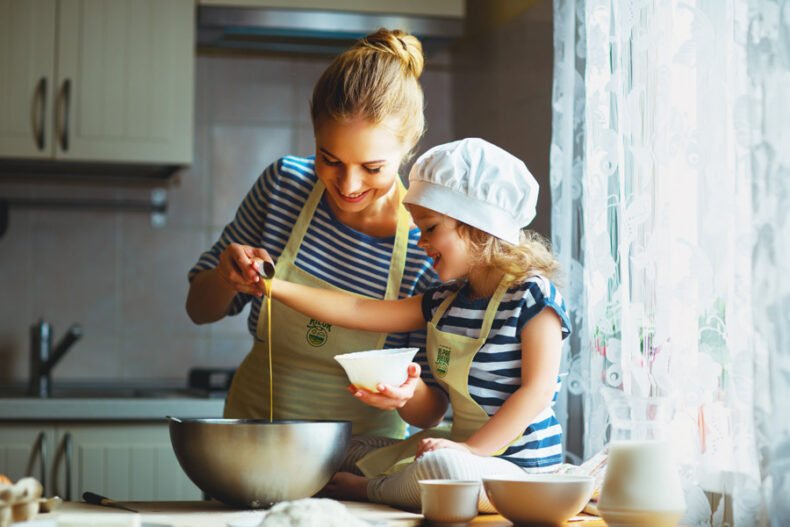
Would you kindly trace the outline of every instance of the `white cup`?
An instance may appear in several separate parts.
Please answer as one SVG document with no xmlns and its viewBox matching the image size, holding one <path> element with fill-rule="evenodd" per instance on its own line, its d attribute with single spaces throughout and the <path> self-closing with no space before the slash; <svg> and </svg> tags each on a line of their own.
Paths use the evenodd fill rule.
<svg viewBox="0 0 790 527">
<path fill-rule="evenodd" d="M 451 480 L 420 480 L 422 513 L 427 520 L 445 527 L 463 526 L 476 517 L 478 512 L 478 502 L 481 485 L 481 481 Z"/>
</svg>

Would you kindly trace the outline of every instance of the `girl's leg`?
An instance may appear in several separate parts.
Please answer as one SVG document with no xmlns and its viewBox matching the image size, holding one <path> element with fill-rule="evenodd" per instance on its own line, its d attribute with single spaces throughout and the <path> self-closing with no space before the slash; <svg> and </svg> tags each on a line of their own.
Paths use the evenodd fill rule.
<svg viewBox="0 0 790 527">
<path fill-rule="evenodd" d="M 524 475 L 524 469 L 510 462 L 496 457 L 482 457 L 452 449 L 441 449 L 427 453 L 401 471 L 393 475 L 374 478 L 367 484 L 367 494 L 370 501 L 388 504 L 398 507 L 416 509 L 420 508 L 420 490 L 418 481 L 425 479 L 452 479 L 481 481 L 483 477 L 496 475 L 513 476 Z M 478 508 L 481 512 L 496 512 L 481 487 Z"/>
<path fill-rule="evenodd" d="M 362 476 L 362 472 L 356 467 L 356 462 L 369 453 L 380 448 L 394 444 L 400 440 L 392 438 L 380 436 L 370 436 L 354 435 L 351 439 L 348 449 L 338 472 L 346 472 L 360 476 Z"/>
<path fill-rule="evenodd" d="M 369 479 L 363 476 L 357 475 L 347 472 L 337 472 L 325 486 L 315 497 L 322 497 L 340 500 L 363 501 L 368 501 L 367 490 L 367 486 Z"/>
</svg>

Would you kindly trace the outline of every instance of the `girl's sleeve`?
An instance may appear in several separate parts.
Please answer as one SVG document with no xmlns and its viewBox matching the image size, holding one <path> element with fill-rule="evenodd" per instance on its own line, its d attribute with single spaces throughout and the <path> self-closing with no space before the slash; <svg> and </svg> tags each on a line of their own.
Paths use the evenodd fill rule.
<svg viewBox="0 0 790 527">
<path fill-rule="evenodd" d="M 571 326 L 568 313 L 564 299 L 554 284 L 546 278 L 539 276 L 527 280 L 523 285 L 522 308 L 520 312 L 517 327 L 517 332 L 520 333 L 524 326 L 535 316 L 546 307 L 553 309 L 560 318 L 562 329 L 562 339 L 567 338 L 571 332 Z"/>
<path fill-rule="evenodd" d="M 199 272 L 213 269 L 218 266 L 220 254 L 232 243 L 254 246 L 260 246 L 263 235 L 269 200 L 270 196 L 275 192 L 282 163 L 282 158 L 266 168 L 262 174 L 256 180 L 238 208 L 232 221 L 225 226 L 219 238 L 208 251 L 202 253 L 197 262 L 188 272 L 188 279 L 190 283 Z M 234 298 L 228 315 L 237 315 L 254 296 L 243 293 L 237 293 Z"/>
</svg>

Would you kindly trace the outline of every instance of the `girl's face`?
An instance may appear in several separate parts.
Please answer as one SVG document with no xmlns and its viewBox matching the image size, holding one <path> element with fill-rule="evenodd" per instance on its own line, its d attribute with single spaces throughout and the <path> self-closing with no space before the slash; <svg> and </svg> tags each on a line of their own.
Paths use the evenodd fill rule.
<svg viewBox="0 0 790 527">
<path fill-rule="evenodd" d="M 407 149 L 389 125 L 388 119 L 379 124 L 374 124 L 361 117 L 340 121 L 324 116 L 319 119 L 315 132 L 316 144 L 315 170 L 318 177 L 326 186 L 328 199 L 335 212 L 351 214 L 374 210 L 369 208 L 393 190 L 399 167 Z"/>
<path fill-rule="evenodd" d="M 421 234 L 418 244 L 433 261 L 433 265 L 438 274 L 441 281 L 447 281 L 468 275 L 471 268 L 470 262 L 469 247 L 467 241 L 458 234 L 457 221 L 447 216 L 417 205 L 409 204 L 408 208 L 416 225 L 420 228 Z"/>
</svg>

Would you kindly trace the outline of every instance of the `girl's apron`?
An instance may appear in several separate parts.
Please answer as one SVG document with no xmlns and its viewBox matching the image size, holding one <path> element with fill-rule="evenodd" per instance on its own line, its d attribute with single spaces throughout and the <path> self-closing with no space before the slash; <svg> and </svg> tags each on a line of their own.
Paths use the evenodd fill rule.
<svg viewBox="0 0 790 527">
<path fill-rule="evenodd" d="M 405 425 L 396 410 L 384 411 L 367 405 L 355 399 L 346 388 L 349 382 L 344 371 L 333 357 L 339 354 L 382 348 L 388 334 L 346 329 L 312 319 L 272 299 L 272 326 L 273 414 L 275 419 L 346 420 L 353 421 L 352 434 L 377 435 L 401 438 L 405 431 Z M 227 399 L 224 412 L 225 418 L 244 418 L 269 419 L 270 411 L 268 349 L 266 327 L 266 304 L 264 296 L 257 324 L 257 335 L 253 347 L 236 372 Z M 325 189 L 324 184 L 318 181 L 297 218 L 288 241 L 277 262 L 275 278 L 325 289 L 340 289 L 296 267 L 294 261 L 308 227 Z M 400 289 L 407 253 L 410 216 L 402 203 L 398 211 L 397 225 L 385 299 L 396 299 Z M 400 193 L 405 190 L 398 181 Z"/>
<path fill-rule="evenodd" d="M 468 376 L 474 357 L 486 341 L 501 301 L 513 277 L 506 274 L 488 303 L 478 339 L 437 330 L 438 323 L 459 292 L 453 293 L 442 302 L 427 326 L 427 358 L 434 377 L 448 393 L 453 412 L 452 429 L 436 428 L 425 430 L 393 445 L 381 448 L 362 458 L 357 464 L 364 475 L 370 478 L 400 471 L 413 461 L 419 441 L 427 437 L 436 437 L 447 438 L 457 442 L 465 441 L 489 420 L 488 413 L 473 400 L 468 390 Z M 498 455 L 505 451 L 509 444 L 493 454 Z M 510 443 L 519 439 L 520 435 Z"/>
</svg>

